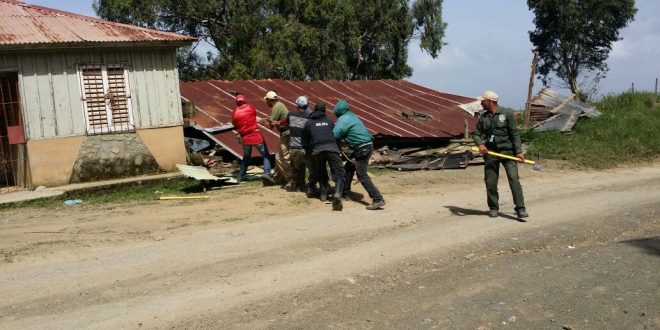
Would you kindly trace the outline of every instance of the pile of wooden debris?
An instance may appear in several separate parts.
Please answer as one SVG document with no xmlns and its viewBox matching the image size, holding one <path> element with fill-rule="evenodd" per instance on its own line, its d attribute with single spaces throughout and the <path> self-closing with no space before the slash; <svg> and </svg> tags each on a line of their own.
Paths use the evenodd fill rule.
<svg viewBox="0 0 660 330">
<path fill-rule="evenodd" d="M 226 156 L 222 157 L 221 153 L 226 153 L 225 149 L 218 145 L 212 145 L 209 141 L 193 138 L 185 138 L 185 142 L 188 152 L 188 163 L 195 166 L 203 166 L 209 169 L 209 172 L 214 175 L 221 175 L 230 173 L 235 170 L 236 165 L 232 162 L 226 161 Z"/>
<path fill-rule="evenodd" d="M 432 149 L 422 148 L 391 149 L 386 146 L 375 150 L 370 160 L 370 166 L 378 168 L 385 168 L 403 171 L 428 170 L 455 169 L 463 169 L 472 164 L 476 165 L 484 162 L 479 154 L 473 154 L 470 148 L 473 144 L 473 140 L 458 140 L 452 142 L 446 147 Z"/>
</svg>

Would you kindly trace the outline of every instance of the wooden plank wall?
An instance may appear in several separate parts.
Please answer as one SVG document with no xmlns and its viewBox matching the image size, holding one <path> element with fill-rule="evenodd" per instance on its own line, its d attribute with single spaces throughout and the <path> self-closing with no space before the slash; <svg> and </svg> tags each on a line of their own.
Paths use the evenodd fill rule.
<svg viewBox="0 0 660 330">
<path fill-rule="evenodd" d="M 23 115 L 27 139 L 40 139 L 86 135 L 86 126 L 81 97 L 81 89 L 77 74 L 77 66 L 87 64 L 119 64 L 128 65 L 135 129 L 141 129 L 182 125 L 182 119 L 177 66 L 174 48 L 152 48 L 154 49 L 106 50 L 76 50 L 41 52 L 0 53 L 0 70 L 18 70 Z"/>
</svg>

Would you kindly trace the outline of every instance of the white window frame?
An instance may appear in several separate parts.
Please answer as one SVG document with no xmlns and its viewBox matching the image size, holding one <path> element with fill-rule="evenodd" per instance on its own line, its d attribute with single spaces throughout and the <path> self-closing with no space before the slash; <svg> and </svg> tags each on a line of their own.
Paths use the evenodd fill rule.
<svg viewBox="0 0 660 330">
<path fill-rule="evenodd" d="M 128 66 L 120 64 L 86 64 L 79 65 L 77 70 L 81 95 L 81 100 L 85 117 L 88 134 L 99 134 L 120 132 L 135 131 L 134 121 L 131 98 L 131 92 Z M 92 125 L 89 116 L 89 112 L 85 89 L 85 82 L 83 72 L 86 69 L 101 69 L 103 89 L 107 122 L 107 126 L 98 127 L 98 125 Z M 126 99 L 126 104 L 129 122 L 116 124 L 114 122 L 112 107 L 109 95 L 110 89 L 108 75 L 108 68 L 123 68 L 123 76 Z"/>
</svg>

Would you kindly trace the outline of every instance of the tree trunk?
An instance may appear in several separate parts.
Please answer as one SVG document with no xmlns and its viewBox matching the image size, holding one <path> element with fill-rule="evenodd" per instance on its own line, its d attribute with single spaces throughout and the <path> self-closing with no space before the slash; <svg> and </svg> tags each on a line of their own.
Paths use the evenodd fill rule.
<svg viewBox="0 0 660 330">
<path fill-rule="evenodd" d="M 584 101 L 582 98 L 581 92 L 577 81 L 577 76 L 572 76 L 571 78 L 570 76 L 569 86 L 571 90 L 572 93 L 576 95 L 576 96 L 579 100 Z"/>
</svg>

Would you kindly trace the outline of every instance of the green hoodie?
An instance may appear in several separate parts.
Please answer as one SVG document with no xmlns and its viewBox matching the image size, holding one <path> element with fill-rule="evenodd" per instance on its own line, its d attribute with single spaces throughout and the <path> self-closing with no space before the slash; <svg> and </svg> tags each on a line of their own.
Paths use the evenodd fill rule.
<svg viewBox="0 0 660 330">
<path fill-rule="evenodd" d="M 366 127 L 358 117 L 354 113 L 349 110 L 349 106 L 347 102 L 343 100 L 339 100 L 335 106 L 333 111 L 336 117 L 338 118 L 333 129 L 333 133 L 336 140 L 345 140 L 346 143 L 352 150 L 363 144 L 373 141 L 373 137 L 369 133 Z"/>
</svg>

